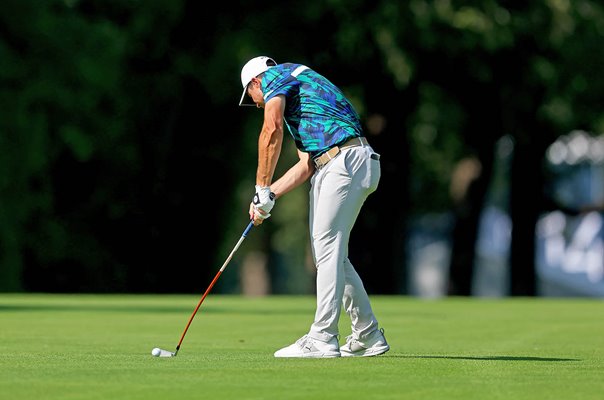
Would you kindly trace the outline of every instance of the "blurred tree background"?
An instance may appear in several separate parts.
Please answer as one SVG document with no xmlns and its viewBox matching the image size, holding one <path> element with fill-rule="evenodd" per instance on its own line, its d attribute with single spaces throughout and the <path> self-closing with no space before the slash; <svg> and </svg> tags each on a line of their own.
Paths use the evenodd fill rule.
<svg viewBox="0 0 604 400">
<path fill-rule="evenodd" d="M 268 55 L 280 62 L 297 62 L 311 66 L 345 90 L 361 114 L 370 143 L 382 156 L 382 178 L 379 189 L 369 199 L 353 233 L 350 254 L 370 293 L 407 294 L 407 242 L 410 217 L 446 210 L 454 215 L 448 294 L 470 295 L 478 221 L 492 176 L 496 143 L 506 135 L 514 144 L 507 201 L 513 223 L 510 260 L 510 295 L 535 295 L 534 234 L 538 214 L 545 208 L 543 166 L 545 149 L 559 137 L 576 128 L 598 135 L 603 132 L 604 5 L 596 0 L 542 0 L 530 2 L 429 0 L 343 0 L 260 3 L 239 0 L 206 4 L 191 0 L 4 0 L 0 10 L 0 291 L 166 293 L 203 291 L 247 225 L 247 205 L 252 197 L 256 165 L 256 146 L 262 111 L 238 107 L 241 65 L 256 55 Z M 254 230 L 216 288 L 223 292 L 306 293 L 314 290 L 307 235 L 307 191 L 302 187 L 280 200 L 269 222 Z M 288 137 L 279 170 L 287 168 L 296 155 Z M 242 268 L 263 279 L 240 278 Z M 465 171 L 456 183 L 454 171 Z"/>
</svg>

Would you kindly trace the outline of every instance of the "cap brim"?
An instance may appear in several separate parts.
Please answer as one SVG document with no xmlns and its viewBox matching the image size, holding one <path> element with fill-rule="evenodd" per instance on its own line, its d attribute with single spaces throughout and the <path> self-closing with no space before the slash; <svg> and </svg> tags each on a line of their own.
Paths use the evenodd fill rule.
<svg viewBox="0 0 604 400">
<path fill-rule="evenodd" d="M 254 106 L 256 105 L 253 101 L 247 94 L 247 88 L 244 88 L 243 91 L 239 104 L 239 106 Z"/>
</svg>

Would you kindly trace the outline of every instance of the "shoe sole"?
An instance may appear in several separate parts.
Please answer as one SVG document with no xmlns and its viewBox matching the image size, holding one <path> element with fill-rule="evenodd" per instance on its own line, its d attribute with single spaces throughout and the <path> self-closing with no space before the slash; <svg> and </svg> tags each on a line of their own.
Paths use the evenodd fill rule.
<svg viewBox="0 0 604 400">
<path fill-rule="evenodd" d="M 310 353 L 304 353 L 306 354 L 294 355 L 279 355 L 275 354 L 274 357 L 277 358 L 336 358 L 341 357 L 341 353 L 317 353 L 312 354 Z"/>
<path fill-rule="evenodd" d="M 386 353 L 391 348 L 388 346 L 384 346 L 386 347 L 371 348 L 361 352 L 350 353 L 343 351 L 341 351 L 341 357 L 364 357 L 377 356 Z"/>
</svg>

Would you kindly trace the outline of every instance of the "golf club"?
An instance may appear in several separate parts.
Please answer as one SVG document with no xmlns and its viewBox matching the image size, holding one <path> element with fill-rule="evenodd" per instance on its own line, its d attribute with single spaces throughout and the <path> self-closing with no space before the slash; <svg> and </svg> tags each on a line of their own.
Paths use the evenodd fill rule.
<svg viewBox="0 0 604 400">
<path fill-rule="evenodd" d="M 210 284 L 201 298 L 189 319 L 187 324 L 181 336 L 177 346 L 175 352 L 172 352 L 158 348 L 154 348 L 151 355 L 158 357 L 174 357 L 177 355 L 182 343 L 191 323 L 202 303 L 224 270 L 243 241 L 246 237 L 253 226 L 253 220 L 250 221 L 239 240 Z"/>
</svg>

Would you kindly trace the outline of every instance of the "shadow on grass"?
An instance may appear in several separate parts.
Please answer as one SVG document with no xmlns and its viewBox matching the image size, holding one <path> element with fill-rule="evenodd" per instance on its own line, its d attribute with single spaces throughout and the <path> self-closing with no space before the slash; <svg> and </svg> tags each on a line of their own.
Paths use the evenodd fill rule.
<svg viewBox="0 0 604 400">
<path fill-rule="evenodd" d="M 60 305 L 54 304 L 48 305 L 0 305 L 0 312 L 4 312 L 57 311 L 92 311 L 115 312 L 147 312 L 160 313 L 164 312 L 169 313 L 192 311 L 191 307 L 187 308 L 178 306 L 131 306 L 109 305 L 103 305 L 93 304 L 89 305 L 69 304 L 62 304 Z"/>
<path fill-rule="evenodd" d="M 8 305 L 0 304 L 0 312 L 36 312 L 40 311 L 44 312 L 49 311 L 55 312 L 60 311 L 73 312 L 88 312 L 90 311 L 111 312 L 162 313 L 191 313 L 194 309 L 197 303 L 193 303 L 189 306 L 177 306 L 139 305 L 97 304 L 78 304 L 74 302 L 69 304 L 14 304 Z M 282 310 L 261 309 L 255 310 L 247 308 L 243 309 L 212 305 L 204 306 L 204 303 L 198 312 L 213 313 L 257 315 L 289 315 L 296 314 L 305 315 L 315 311 L 306 308 L 290 308 Z"/>
<path fill-rule="evenodd" d="M 579 359 L 567 358 L 545 357 L 523 356 L 457 356 L 435 355 L 415 355 L 417 356 L 409 355 L 407 356 L 403 355 L 399 355 L 395 357 L 405 358 L 428 359 L 448 359 L 459 360 L 482 361 L 520 361 L 543 362 L 566 362 L 583 361 Z"/>
</svg>

